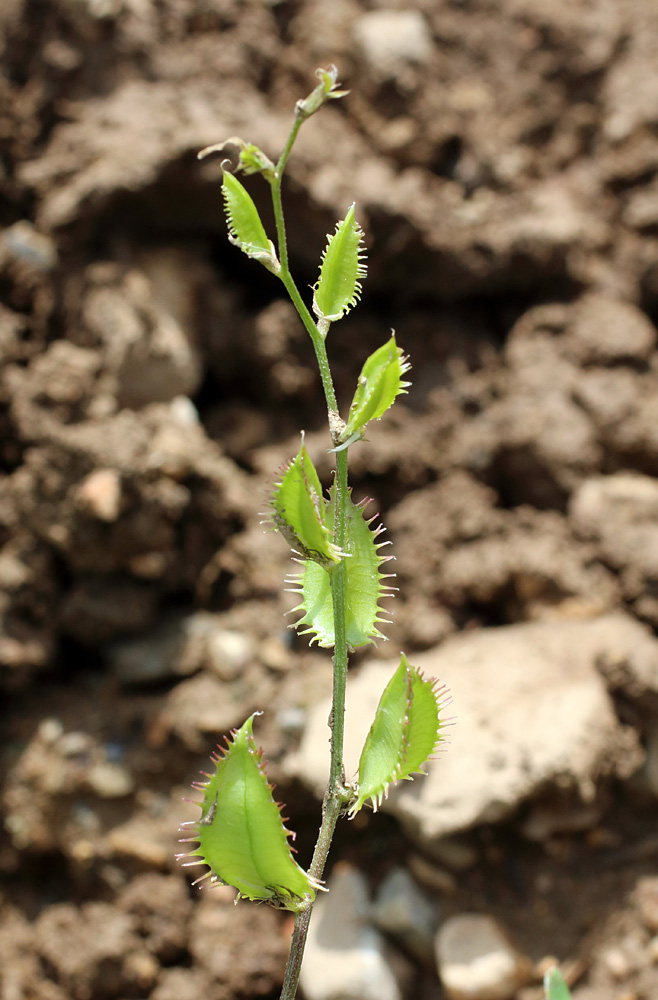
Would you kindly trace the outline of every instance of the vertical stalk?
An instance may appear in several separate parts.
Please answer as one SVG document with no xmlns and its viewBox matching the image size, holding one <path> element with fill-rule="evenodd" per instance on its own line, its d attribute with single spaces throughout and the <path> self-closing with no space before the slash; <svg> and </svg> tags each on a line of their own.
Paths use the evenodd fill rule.
<svg viewBox="0 0 658 1000">
<path fill-rule="evenodd" d="M 344 558 L 330 573 L 334 622 L 333 691 L 330 721 L 331 731 L 331 751 L 330 772 L 323 802 L 321 824 L 309 873 L 315 879 L 321 879 L 341 809 L 350 796 L 346 789 L 343 758 L 345 699 L 348 653 L 346 629 L 345 564 Z M 279 275 L 313 343 L 327 405 L 330 431 L 333 441 L 335 421 L 338 416 L 336 396 L 325 346 L 326 330 L 321 333 L 303 300 L 290 273 L 285 223 L 281 195 L 282 174 L 304 116 L 297 116 L 271 180 L 272 198 L 277 232 L 278 252 L 281 268 Z M 313 905 L 313 901 L 308 900 L 301 904 L 296 916 L 290 951 L 280 1000 L 295 999 Z M 342 550 L 346 540 L 346 514 L 349 491 L 347 450 L 336 453 L 336 495 L 334 541 Z"/>
</svg>

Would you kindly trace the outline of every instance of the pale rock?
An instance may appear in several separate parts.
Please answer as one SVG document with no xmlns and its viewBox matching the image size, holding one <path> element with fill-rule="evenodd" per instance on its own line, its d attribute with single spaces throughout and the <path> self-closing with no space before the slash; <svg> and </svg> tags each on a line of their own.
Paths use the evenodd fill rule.
<svg viewBox="0 0 658 1000">
<path fill-rule="evenodd" d="M 395 868 L 384 879 L 377 891 L 371 913 L 372 919 L 376 926 L 398 941 L 410 952 L 422 958 L 431 956 L 433 938 L 439 922 L 439 906 L 421 890 L 405 868 Z"/>
<path fill-rule="evenodd" d="M 433 39 L 424 16 L 419 10 L 379 10 L 363 14 L 357 21 L 354 27 L 354 36 L 357 47 L 377 78 L 387 79 L 404 77 L 408 67 L 426 65 L 431 58 L 433 51 Z"/>
<path fill-rule="evenodd" d="M 248 703 L 237 699 L 228 684 L 211 674 L 203 672 L 176 685 L 166 700 L 158 722 L 164 732 L 174 732 L 190 750 L 201 752 L 207 747 L 208 739 L 226 733 L 242 723 L 253 707 L 252 703 L 253 693 Z"/>
<path fill-rule="evenodd" d="M 207 654 L 210 668 L 225 680 L 231 680 L 238 676 L 248 664 L 254 653 L 254 646 L 249 636 L 235 630 L 223 630 L 215 628 L 210 634 L 206 635 Z"/>
<path fill-rule="evenodd" d="M 436 955 L 439 974 L 448 1000 L 510 1000 L 529 977 L 531 963 L 514 949 L 495 920 L 488 915 L 471 913 L 463 913 L 451 917 L 443 923 L 436 937 Z"/>
<path fill-rule="evenodd" d="M 366 879 L 360 872 L 342 863 L 335 869 L 329 882 L 327 895 L 321 894 L 315 906 L 308 937 L 301 971 L 300 984 L 307 1000 L 400 1000 L 400 991 L 394 975 L 386 960 L 384 941 L 379 932 L 368 924 L 369 903 Z"/>
<path fill-rule="evenodd" d="M 586 294 L 576 303 L 570 328 L 567 349 L 569 354 L 584 365 L 607 365 L 623 363 L 630 360 L 643 362 L 648 359 L 655 347 L 657 330 L 646 314 L 635 305 L 598 294 Z"/>
<path fill-rule="evenodd" d="M 95 469 L 79 484 L 76 490 L 75 500 L 78 507 L 93 518 L 110 523 L 115 522 L 119 517 L 121 506 L 122 492 L 120 476 L 114 469 Z"/>
<path fill-rule="evenodd" d="M 596 543 L 605 562 L 619 570 L 624 598 L 633 603 L 639 615 L 658 625 L 654 592 L 658 577 L 658 483 L 654 478 L 634 473 L 619 472 L 611 475 L 590 477 L 583 482 L 573 496 L 569 512 L 571 520 L 580 534 Z M 658 689 L 658 672 L 654 666 L 650 685 L 653 690 Z"/>
<path fill-rule="evenodd" d="M 100 762 L 90 768 L 87 777 L 88 782 L 92 790 L 102 798 L 119 798 L 129 795 L 134 789 L 134 782 L 130 773 L 118 763 L 110 762 Z"/>
<path fill-rule="evenodd" d="M 223 680 L 232 680 L 240 674 L 251 660 L 255 649 L 253 641 L 248 635 L 222 626 L 220 617 L 208 612 L 197 612 L 191 615 L 179 616 L 161 623 L 151 630 L 136 638 L 121 640 L 108 647 L 106 655 L 112 671 L 124 685 L 156 684 L 169 679 L 188 676 L 205 666 Z"/>
<path fill-rule="evenodd" d="M 448 686 L 453 704 L 443 711 L 444 722 L 454 715 L 454 724 L 446 728 L 446 747 L 429 767 L 427 776 L 395 787 L 382 808 L 394 813 L 419 839 L 429 842 L 480 823 L 498 822 L 531 797 L 554 787 L 588 802 L 594 798 L 598 778 L 608 776 L 627 777 L 643 760 L 634 733 L 620 724 L 597 664 L 612 652 L 633 670 L 633 664 L 651 654 L 656 664 L 658 645 L 638 623 L 620 613 L 588 621 L 536 623 L 493 628 L 449 638 L 443 645 L 413 657 L 413 664 Z M 370 661 L 348 680 L 345 755 L 348 775 L 356 772 L 358 760 L 381 694 L 395 669 L 395 662 Z M 288 761 L 288 768 L 321 796 L 325 785 L 328 702 L 324 700 L 309 711 L 305 733 L 297 754 Z"/>
</svg>

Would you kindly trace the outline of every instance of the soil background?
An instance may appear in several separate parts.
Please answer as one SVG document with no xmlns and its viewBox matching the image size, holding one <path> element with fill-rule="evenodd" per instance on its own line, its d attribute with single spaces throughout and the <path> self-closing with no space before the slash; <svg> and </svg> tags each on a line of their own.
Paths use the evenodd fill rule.
<svg viewBox="0 0 658 1000">
<path fill-rule="evenodd" d="M 613 612 L 640 623 L 652 644 L 658 623 L 658 12 L 655 1 L 416 0 L 412 3 L 298 0 L 4 0 L 0 8 L 0 683 L 2 702 L 0 872 L 0 992 L 4 1000 L 206 999 L 278 995 L 290 925 L 282 914 L 191 887 L 173 859 L 177 826 L 195 813 L 180 800 L 220 735 L 264 707 L 259 733 L 306 865 L 318 824 L 318 798 L 285 765 L 303 734 L 307 709 L 330 689 L 330 664 L 285 627 L 287 547 L 259 524 L 264 490 L 278 467 L 297 450 L 300 429 L 326 483 L 331 478 L 326 420 L 310 343 L 275 279 L 228 244 L 222 210 L 219 159 L 196 160 L 198 149 L 237 134 L 278 156 L 297 100 L 313 89 L 315 67 L 335 63 L 350 95 L 305 124 L 289 166 L 285 190 L 291 264 L 300 289 L 313 285 L 326 236 L 353 200 L 366 233 L 370 267 L 359 308 L 331 330 L 329 348 L 340 405 L 348 407 L 362 360 L 395 330 L 413 365 L 413 388 L 350 454 L 355 497 L 370 497 L 390 533 L 399 589 L 381 657 L 432 649 L 451 635 L 530 623 L 588 622 Z M 658 995 L 658 657 L 642 682 L 601 663 L 614 710 L 635 748 L 634 766 L 599 775 L 586 803 L 544 781 L 497 822 L 484 821 L 437 843 L 418 841 L 390 815 L 367 817 L 339 833 L 335 854 L 360 868 L 374 889 L 394 863 L 406 862 L 447 914 L 471 909 L 493 913 L 534 966 L 518 997 L 537 999 L 543 959 L 559 958 L 580 1000 L 647 1000 Z M 397 957 L 406 996 L 443 997 L 433 962 L 413 961 L 403 947 Z M 264 186 L 257 177 L 249 188 L 269 221 Z"/>
</svg>

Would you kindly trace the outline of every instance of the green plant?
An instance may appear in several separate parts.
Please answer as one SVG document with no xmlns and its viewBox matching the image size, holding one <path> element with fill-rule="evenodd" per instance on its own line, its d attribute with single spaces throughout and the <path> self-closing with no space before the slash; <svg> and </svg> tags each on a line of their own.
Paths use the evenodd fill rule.
<svg viewBox="0 0 658 1000">
<path fill-rule="evenodd" d="M 553 967 L 547 971 L 544 977 L 544 990 L 546 1000 L 570 1000 L 571 994 L 567 985 L 562 975 L 557 967 Z"/>
<path fill-rule="evenodd" d="M 223 191 L 230 240 L 281 280 L 311 338 L 326 399 L 329 429 L 336 464 L 334 481 L 326 497 L 303 439 L 298 453 L 283 470 L 270 498 L 270 523 L 288 542 L 302 567 L 293 584 L 301 597 L 296 627 L 322 647 L 333 648 L 334 675 L 329 776 L 323 803 L 321 827 L 308 873 L 294 861 L 284 827 L 252 735 L 253 715 L 227 742 L 226 750 L 213 758 L 214 770 L 197 788 L 203 792 L 200 820 L 190 825 L 188 840 L 198 845 L 185 856 L 188 864 L 205 864 L 211 869 L 199 878 L 236 887 L 240 896 L 284 907 L 295 914 L 295 926 L 281 1000 L 294 999 L 313 902 L 321 881 L 335 826 L 341 813 L 353 817 L 369 800 L 376 810 L 393 782 L 413 776 L 431 756 L 439 740 L 442 693 L 434 681 L 423 677 L 404 657 L 383 694 L 360 758 L 358 782 L 347 782 L 343 762 L 345 690 L 349 651 L 381 638 L 381 600 L 389 591 L 378 537 L 382 529 L 364 516 L 363 505 L 353 503 L 348 483 L 348 448 L 363 438 L 369 421 L 378 420 L 408 386 L 403 377 L 409 366 L 393 335 L 364 362 L 346 421 L 340 418 L 325 342 L 332 323 L 338 321 L 357 303 L 366 272 L 361 231 L 352 205 L 329 238 L 314 291 L 311 315 L 290 273 L 281 192 L 284 169 L 301 125 L 328 101 L 345 95 L 337 88 L 335 67 L 316 71 L 320 83 L 305 100 L 297 102 L 293 126 L 276 165 L 257 147 L 238 138 L 204 151 L 200 156 L 229 144 L 239 150 L 238 168 L 246 174 L 259 174 L 270 184 L 276 227 L 277 247 L 268 237 L 252 198 L 224 161 Z"/>
</svg>

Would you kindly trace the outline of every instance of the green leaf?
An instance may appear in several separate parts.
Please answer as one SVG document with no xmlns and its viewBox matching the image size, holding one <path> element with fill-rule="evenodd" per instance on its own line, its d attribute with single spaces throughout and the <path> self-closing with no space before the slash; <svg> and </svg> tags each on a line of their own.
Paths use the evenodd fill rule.
<svg viewBox="0 0 658 1000">
<path fill-rule="evenodd" d="M 423 764 L 428 761 L 437 746 L 441 725 L 439 716 L 441 707 L 445 704 L 445 692 L 436 690 L 436 681 L 424 678 L 418 669 L 410 665 L 403 653 L 399 667 L 383 693 L 360 758 L 357 796 L 350 809 L 351 818 L 360 810 L 367 800 L 371 800 L 375 809 L 380 805 L 391 783 L 410 778 L 413 773 L 421 770 Z"/>
<path fill-rule="evenodd" d="M 271 502 L 273 512 L 272 521 L 276 530 L 280 531 L 292 548 L 305 559 L 313 560 L 323 566 L 333 565 L 340 561 L 342 554 L 340 550 L 332 541 L 332 533 L 325 523 L 324 517 L 326 504 L 323 499 L 321 485 L 315 468 L 303 443 L 295 458 L 288 465 L 274 491 Z"/>
<path fill-rule="evenodd" d="M 362 436 L 366 424 L 373 419 L 379 419 L 392 404 L 398 395 L 406 393 L 409 382 L 402 381 L 402 376 L 410 367 L 401 349 L 397 346 L 394 333 L 389 341 L 371 355 L 365 363 L 359 377 L 357 387 L 350 409 L 348 420 L 341 437 L 346 440 L 358 433 Z"/>
<path fill-rule="evenodd" d="M 278 273 L 280 266 L 276 256 L 274 245 L 268 238 L 253 200 L 239 180 L 230 171 L 224 170 L 222 186 L 230 240 L 251 258 L 258 260 L 274 273 Z"/>
<path fill-rule="evenodd" d="M 369 527 L 374 519 L 365 520 L 361 505 L 355 505 L 348 499 L 346 510 L 345 581 L 347 643 L 352 649 L 371 643 L 377 638 L 385 638 L 376 626 L 385 621 L 378 603 L 381 598 L 390 594 L 391 588 L 384 584 L 385 574 L 381 574 L 380 567 L 389 557 L 382 556 L 379 551 L 386 542 L 378 542 L 377 538 L 383 529 L 380 525 L 375 531 Z M 302 617 L 294 624 L 301 634 L 311 634 L 311 642 L 317 641 L 321 647 L 330 648 L 335 642 L 333 607 L 329 573 L 317 563 L 305 560 L 303 572 L 289 581 L 295 584 L 293 591 L 302 594 L 302 601 L 293 611 L 303 611 Z M 325 511 L 325 523 L 334 524 L 335 488 L 332 487 Z"/>
<path fill-rule="evenodd" d="M 362 241 L 363 233 L 354 216 L 354 206 L 352 204 L 344 220 L 338 223 L 334 234 L 328 237 L 329 241 L 325 250 L 320 270 L 320 276 L 315 288 L 313 306 L 314 312 L 322 321 L 333 322 L 343 317 L 358 301 L 361 291 L 361 279 L 365 277 L 367 270 L 363 258 Z"/>
<path fill-rule="evenodd" d="M 214 770 L 206 783 L 196 783 L 194 787 L 204 792 L 200 820 L 187 825 L 192 835 L 181 842 L 198 841 L 198 848 L 177 857 L 199 859 L 186 862 L 186 866 L 204 864 L 211 868 L 197 882 L 209 877 L 212 883 L 235 886 L 240 896 L 253 900 L 264 900 L 295 912 L 307 896 L 313 898 L 319 886 L 294 860 L 288 840 L 291 835 L 284 826 L 280 813 L 281 806 L 275 802 L 262 763 L 262 752 L 257 750 L 253 737 L 253 715 L 227 741 L 227 749 L 213 756 Z"/>
<path fill-rule="evenodd" d="M 556 966 L 545 973 L 544 980 L 544 988 L 546 1000 L 570 1000 L 571 996 L 569 989 L 562 975 Z"/>
</svg>

